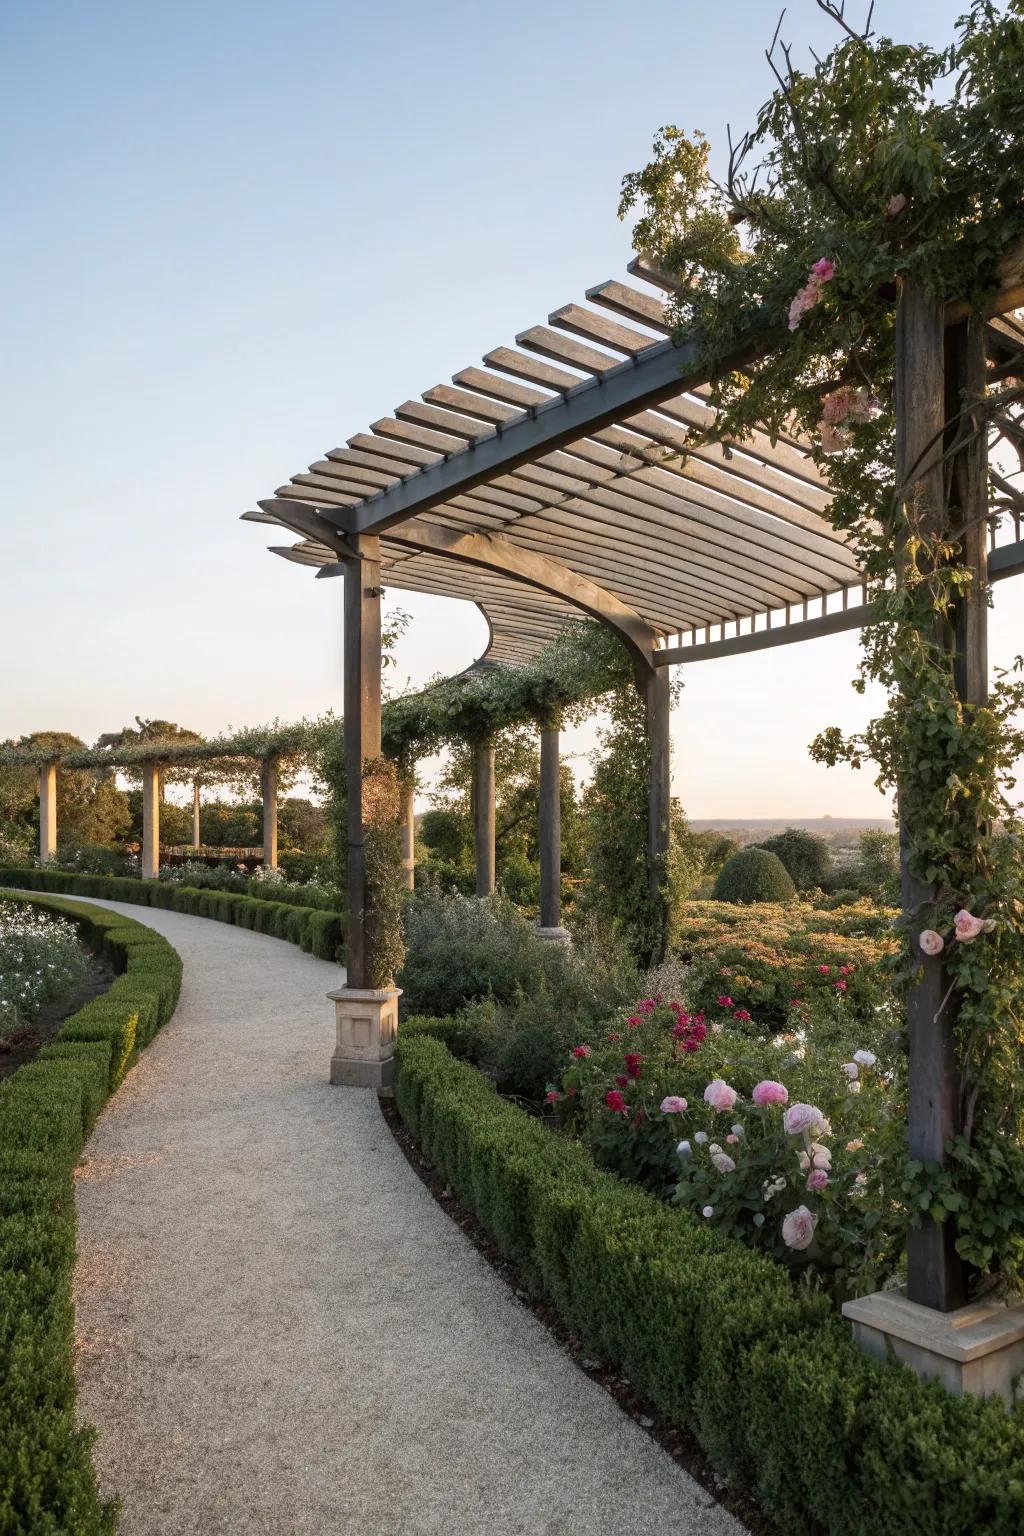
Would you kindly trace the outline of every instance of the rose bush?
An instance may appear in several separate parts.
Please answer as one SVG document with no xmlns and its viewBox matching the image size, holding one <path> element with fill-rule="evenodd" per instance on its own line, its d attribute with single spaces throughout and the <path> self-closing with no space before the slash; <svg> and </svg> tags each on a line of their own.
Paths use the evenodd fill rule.
<svg viewBox="0 0 1024 1536">
<path fill-rule="evenodd" d="M 552 1090 L 565 1124 L 588 1142 L 599 1164 L 710 1221 L 724 1233 L 768 1252 L 791 1269 L 810 1275 L 840 1299 L 876 1289 L 900 1270 L 908 1213 L 903 1194 L 906 1164 L 904 1059 L 897 1043 L 852 1051 L 793 1029 L 762 1028 L 727 994 L 720 994 L 707 1014 L 656 997 L 644 1000 L 623 1019 L 568 1053 L 560 1088 Z"/>
</svg>

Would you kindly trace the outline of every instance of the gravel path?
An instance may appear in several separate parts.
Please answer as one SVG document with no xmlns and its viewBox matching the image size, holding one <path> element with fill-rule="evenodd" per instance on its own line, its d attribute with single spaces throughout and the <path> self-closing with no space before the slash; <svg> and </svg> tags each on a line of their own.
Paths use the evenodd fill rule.
<svg viewBox="0 0 1024 1536">
<path fill-rule="evenodd" d="M 185 981 L 177 1013 L 123 1083 L 87 1146 L 77 1185 L 80 1253 L 77 1282 L 81 1410 L 100 1429 L 96 1455 L 104 1490 L 122 1495 L 122 1536 L 472 1536 L 739 1535 L 743 1529 L 573 1365 L 433 1201 L 396 1147 L 371 1092 L 327 1085 L 332 1016 L 325 996 L 339 972 L 282 941 L 181 914 L 103 903 L 164 933 L 184 957 Z"/>
</svg>

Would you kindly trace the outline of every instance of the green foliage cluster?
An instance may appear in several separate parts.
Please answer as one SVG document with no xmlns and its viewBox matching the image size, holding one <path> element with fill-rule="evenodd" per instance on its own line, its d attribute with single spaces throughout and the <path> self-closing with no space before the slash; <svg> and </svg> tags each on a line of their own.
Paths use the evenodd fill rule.
<svg viewBox="0 0 1024 1536">
<path fill-rule="evenodd" d="M 121 973 L 108 991 L 65 1022 L 54 1041 L 0 1085 L 0 1411 L 0 1531 L 40 1533 L 73 1532 L 78 1536 L 114 1536 L 116 1507 L 100 1498 L 91 1457 L 92 1431 L 77 1422 L 74 1364 L 74 1313 L 71 1286 L 75 1255 L 74 1169 L 96 1116 L 133 1057 L 173 1012 L 181 981 L 181 960 L 167 942 L 142 925 L 93 907 L 35 897 L 31 905 L 72 918 Z"/>
<path fill-rule="evenodd" d="M 178 911 L 222 921 L 292 942 L 321 959 L 334 960 L 343 958 L 344 922 L 336 911 L 300 906 L 292 902 L 211 889 L 204 890 L 160 882 L 101 876 L 83 876 L 45 869 L 0 868 L 0 885 L 24 889 L 67 893 Z"/>
<path fill-rule="evenodd" d="M 780 1028 L 797 1029 L 806 1009 L 821 1015 L 826 1000 L 837 995 L 845 1011 L 850 1012 L 866 1028 L 884 1011 L 887 1020 L 896 1003 L 891 974 L 899 946 L 894 926 L 899 913 L 864 901 L 828 911 L 800 902 L 742 905 L 711 901 L 685 902 L 679 912 L 678 951 L 689 963 L 686 985 L 688 1003 L 695 1009 L 711 1010 L 720 995 L 730 996 L 735 1005 Z"/>
<path fill-rule="evenodd" d="M 637 243 L 680 280 L 673 318 L 702 338 L 717 437 L 741 440 L 756 423 L 781 436 L 798 429 L 814 441 L 833 494 L 827 517 L 854 542 L 867 581 L 874 622 L 865 628 L 860 688 L 873 681 L 887 691 L 886 711 L 858 736 L 830 727 L 812 746 L 818 761 L 875 762 L 880 788 L 899 791 L 908 865 L 923 894 L 905 923 L 903 985 L 912 985 L 925 963 L 941 965 L 953 991 L 965 1136 L 979 1157 L 949 1163 L 959 1191 L 992 1227 L 988 1269 L 1020 1270 L 976 1167 L 1011 1159 L 1011 1187 L 1024 1190 L 1024 1083 L 1019 1072 L 1019 1002 L 1024 990 L 1024 873 L 1013 775 L 1024 748 L 1022 664 L 999 675 L 986 703 L 960 699 L 949 636 L 978 578 L 964 563 L 960 476 L 952 460 L 994 430 L 1013 448 L 1020 442 L 1020 385 L 1005 373 L 979 397 L 973 384 L 949 400 L 944 437 L 929 450 L 942 461 L 945 493 L 920 485 L 920 460 L 896 479 L 894 300 L 913 286 L 934 302 L 963 302 L 978 316 L 1002 285 L 1001 266 L 1024 236 L 1024 92 L 1024 0 L 973 0 L 947 50 L 910 46 L 854 29 L 829 5 L 844 34 L 838 46 L 808 70 L 797 69 L 778 32 L 768 55 L 779 86 L 733 149 L 724 186 L 710 179 L 706 143 L 668 128 L 657 138 L 652 163 L 625 181 L 621 212 L 640 205 Z M 992 921 L 995 929 L 975 944 L 948 944 L 942 961 L 924 962 L 915 940 L 925 927 L 948 937 L 958 908 Z M 1020 509 L 1020 497 L 1008 481 L 992 473 L 990 510 Z M 751 333 L 770 351 L 751 361 Z M 976 1263 L 979 1247 L 960 1240 L 962 1255 Z M 1007 836 L 986 835 L 999 822 Z"/>
<path fill-rule="evenodd" d="M 396 1103 L 429 1160 L 520 1271 L 524 1282 L 548 1300 L 589 1351 L 625 1375 L 670 1422 L 695 1435 L 723 1479 L 752 1494 L 796 1536 L 818 1536 L 823 1529 L 848 1536 L 961 1536 L 967 1529 L 1016 1536 L 1024 1516 L 1024 1421 L 998 1404 L 951 1396 L 937 1383 L 924 1383 L 902 1367 L 875 1363 L 860 1352 L 824 1297 L 793 1286 L 781 1266 L 597 1168 L 585 1149 L 552 1135 L 541 1122 L 500 1098 L 483 1076 L 422 1029 L 399 1034 Z"/>
<path fill-rule="evenodd" d="M 832 858 L 828 845 L 822 837 L 804 829 L 787 827 L 783 832 L 762 841 L 758 846 L 763 850 L 775 855 L 782 863 L 798 891 L 828 888 L 832 871 Z"/>
<path fill-rule="evenodd" d="M 747 847 L 733 855 L 724 865 L 715 882 L 713 900 L 745 904 L 768 902 L 785 902 L 793 899 L 796 893 L 794 882 L 784 864 L 775 853 L 759 847 Z"/>
</svg>

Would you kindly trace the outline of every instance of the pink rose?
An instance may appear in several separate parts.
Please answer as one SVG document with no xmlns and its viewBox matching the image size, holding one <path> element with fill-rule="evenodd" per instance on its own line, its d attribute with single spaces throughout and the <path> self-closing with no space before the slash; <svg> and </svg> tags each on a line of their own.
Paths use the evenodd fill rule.
<svg viewBox="0 0 1024 1536">
<path fill-rule="evenodd" d="M 824 283 L 832 280 L 835 270 L 833 262 L 827 258 L 820 258 L 812 267 L 812 273 L 819 283 Z"/>
<path fill-rule="evenodd" d="M 813 1241 L 818 1218 L 805 1206 L 801 1205 L 787 1215 L 782 1225 L 782 1237 L 787 1246 L 795 1250 L 806 1250 Z"/>
<path fill-rule="evenodd" d="M 730 1133 L 725 1138 L 727 1144 L 737 1144 L 741 1138 L 736 1133 Z"/>
<path fill-rule="evenodd" d="M 957 913 L 954 920 L 955 936 L 961 943 L 971 943 L 985 930 L 985 920 L 975 917 L 968 910 L 964 909 Z"/>
<path fill-rule="evenodd" d="M 936 933 L 934 928 L 923 928 L 917 942 L 920 944 L 923 953 L 927 955 L 941 955 L 946 946 L 946 942 L 941 933 Z"/>
<path fill-rule="evenodd" d="M 583 1059 L 589 1057 L 592 1053 L 592 1049 L 590 1045 L 586 1044 L 580 1044 L 572 1049 L 572 1054 L 575 1059 Z"/>
<path fill-rule="evenodd" d="M 775 1104 L 784 1105 L 788 1103 L 788 1090 L 779 1082 L 772 1080 L 763 1080 L 754 1087 L 752 1095 L 753 1102 L 757 1105 L 763 1107 Z"/>
<path fill-rule="evenodd" d="M 717 1111 L 724 1112 L 732 1109 L 738 1096 L 736 1091 L 720 1078 L 715 1078 L 706 1088 L 703 1095 L 704 1101 Z"/>
<path fill-rule="evenodd" d="M 677 1114 L 684 1113 L 688 1107 L 687 1100 L 679 1096 L 670 1095 L 663 1099 L 660 1106 L 661 1112 L 665 1114 Z"/>
<path fill-rule="evenodd" d="M 822 1169 L 816 1169 L 810 1173 L 806 1182 L 806 1186 L 809 1191 L 816 1192 L 820 1192 L 828 1186 L 829 1180 L 828 1173 Z"/>
<path fill-rule="evenodd" d="M 804 1103 L 796 1103 L 787 1109 L 784 1116 L 784 1130 L 791 1135 L 799 1134 L 819 1127 L 826 1123 L 822 1112 L 814 1106 Z"/>
<path fill-rule="evenodd" d="M 907 203 L 907 199 L 904 194 L 900 193 L 891 197 L 886 204 L 886 216 L 890 218 L 895 218 L 902 212 Z"/>
</svg>

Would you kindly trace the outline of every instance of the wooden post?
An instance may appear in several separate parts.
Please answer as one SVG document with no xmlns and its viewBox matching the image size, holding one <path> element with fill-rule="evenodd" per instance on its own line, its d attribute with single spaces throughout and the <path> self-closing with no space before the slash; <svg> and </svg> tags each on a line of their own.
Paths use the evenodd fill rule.
<svg viewBox="0 0 1024 1536">
<path fill-rule="evenodd" d="M 351 990 L 370 987 L 373 932 L 368 900 L 362 798 L 364 764 L 381 756 L 381 670 L 380 539 L 370 536 L 354 538 L 359 557 L 346 561 L 344 583 L 344 737 L 347 801 L 347 906 L 346 931 L 347 985 Z"/>
<path fill-rule="evenodd" d="M 142 864 L 141 874 L 143 879 L 157 879 L 159 874 L 160 768 L 158 764 L 146 762 L 142 768 L 142 805 L 143 827 Z"/>
<path fill-rule="evenodd" d="M 913 281 L 902 284 L 896 319 L 896 476 L 915 523 L 928 535 L 949 529 L 942 458 L 951 380 L 945 357 L 943 305 Z M 944 1163 L 946 1145 L 960 1127 L 959 1076 L 954 1042 L 955 1006 L 942 956 L 925 957 L 917 941 L 936 889 L 910 870 L 910 853 L 914 829 L 902 804 L 900 814 L 902 901 L 920 973 L 908 996 L 908 1139 L 912 1158 Z M 966 1301 L 966 1270 L 955 1250 L 956 1227 L 952 1219 L 940 1224 L 927 1217 L 908 1234 L 907 1295 L 910 1301 L 947 1313 Z M 956 664 L 959 675 L 977 680 L 978 659 L 971 648 L 977 637 L 977 614 L 973 597 L 964 607 L 962 630 L 967 648 Z M 952 626 L 938 619 L 929 640 L 952 653 L 955 642 Z M 962 338 L 951 350 L 952 375 L 961 380 L 967 367 L 968 352 Z M 975 454 L 969 453 L 957 477 L 963 486 L 969 483 Z"/>
<path fill-rule="evenodd" d="M 646 669 L 641 683 L 645 704 L 647 733 L 650 755 L 648 790 L 648 878 L 651 895 L 663 893 L 665 878 L 665 864 L 670 848 L 670 723 L 671 681 L 668 667 Z"/>
<path fill-rule="evenodd" d="M 540 728 L 539 828 L 540 882 L 540 928 L 547 930 L 558 930 L 561 926 L 560 734 L 558 722 L 550 721 Z"/>
<path fill-rule="evenodd" d="M 201 802 L 200 782 L 196 778 L 193 783 L 192 833 L 192 847 L 198 850 L 201 846 L 200 816 Z"/>
<path fill-rule="evenodd" d="M 40 769 L 39 857 L 42 863 L 50 862 L 55 858 L 57 850 L 57 772 L 55 763 L 49 762 L 42 765 Z"/>
<path fill-rule="evenodd" d="M 262 827 L 263 849 L 263 864 L 265 868 L 276 869 L 278 864 L 278 765 L 276 757 L 272 755 L 263 760 L 261 768 Z"/>
<path fill-rule="evenodd" d="M 410 891 L 415 890 L 415 779 L 411 772 L 403 786 L 403 812 L 401 826 L 402 854 L 406 888 Z"/>
<path fill-rule="evenodd" d="M 476 892 L 477 897 L 485 897 L 494 893 L 496 885 L 495 822 L 495 752 L 493 739 L 475 743 L 473 750 L 472 802 L 474 821 Z"/>
</svg>

